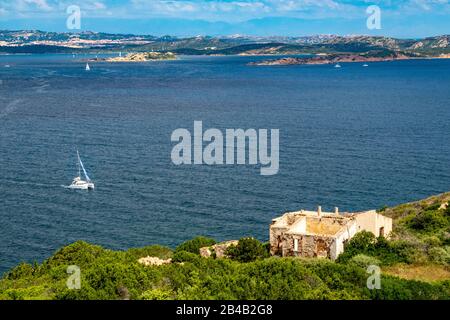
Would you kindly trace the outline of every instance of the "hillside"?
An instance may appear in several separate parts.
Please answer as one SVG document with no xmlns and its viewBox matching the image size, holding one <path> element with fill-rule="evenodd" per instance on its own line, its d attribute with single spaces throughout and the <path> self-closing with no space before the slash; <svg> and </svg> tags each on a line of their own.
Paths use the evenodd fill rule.
<svg viewBox="0 0 450 320">
<path fill-rule="evenodd" d="M 216 243 L 211 239 L 199 237 L 181 244 L 175 250 L 157 245 L 123 251 L 114 251 L 80 241 L 62 248 L 41 264 L 22 263 L 4 275 L 0 283 L 0 299 L 450 299 L 450 192 L 419 201 L 379 210 L 394 219 L 394 229 L 391 240 L 376 238 L 368 232 L 361 232 L 351 239 L 336 262 L 320 259 L 281 258 L 268 256 L 267 246 L 252 238 L 242 238 L 238 244 L 227 251 L 228 258 L 219 259 L 214 256 L 207 258 L 199 256 L 199 249 Z M 366 283 L 368 276 L 365 269 L 369 265 L 381 266 L 381 289 L 368 290 Z M 66 272 L 69 265 L 78 265 L 81 271 L 81 290 L 67 289 L 66 282 L 69 276 Z M 137 261 L 145 257 L 148 265 Z"/>
<path fill-rule="evenodd" d="M 352 54 L 326 54 L 309 56 L 300 58 L 292 57 L 285 57 L 278 59 L 272 59 L 248 63 L 248 65 L 258 66 L 289 65 L 317 65 L 328 64 L 362 62 L 370 62 L 389 61 L 409 59 L 411 57 L 395 51 L 386 51 L 380 51 Z"/>
<path fill-rule="evenodd" d="M 247 55 L 272 55 L 318 53 L 361 53 L 375 50 L 382 51 L 395 51 L 410 55 L 427 57 L 450 53 L 450 35 L 445 35 L 421 39 L 397 39 L 388 37 L 359 35 L 355 36 L 320 35 L 297 37 L 277 37 L 223 36 L 219 37 L 201 36 L 182 38 L 169 36 L 157 37 L 149 35 L 111 34 L 91 32 L 71 33 L 61 33 L 27 30 L 12 31 L 0 30 L 0 53 L 41 53 L 50 52 L 54 53 L 89 52 L 108 52 L 115 51 L 146 52 L 150 51 L 173 52 L 179 54 L 194 55 L 230 55 L 234 54 Z"/>
<path fill-rule="evenodd" d="M 147 61 L 166 60 L 174 60 L 177 58 L 176 55 L 170 52 L 160 53 L 162 52 L 144 52 L 140 53 L 130 53 L 125 56 L 119 57 L 115 57 L 104 59 L 103 60 L 103 61 L 114 62 L 143 62 Z M 91 60 L 95 61 L 102 61 L 102 59 L 101 59 L 96 58 Z"/>
</svg>

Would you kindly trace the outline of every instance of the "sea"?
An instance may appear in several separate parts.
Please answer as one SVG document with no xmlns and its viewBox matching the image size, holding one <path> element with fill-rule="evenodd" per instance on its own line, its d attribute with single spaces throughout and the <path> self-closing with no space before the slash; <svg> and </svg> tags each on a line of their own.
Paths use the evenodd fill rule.
<svg viewBox="0 0 450 320">
<path fill-rule="evenodd" d="M 251 236 L 263 241 L 268 241 L 270 221 L 286 212 L 303 209 L 314 210 L 320 204 L 323 210 L 358 211 L 390 206 L 423 198 L 450 190 L 450 59 L 414 60 L 370 63 L 366 68 L 360 63 L 343 63 L 339 70 L 331 65 L 251 66 L 247 64 L 269 57 L 227 56 L 222 57 L 182 56 L 177 60 L 136 63 L 90 62 L 91 72 L 84 69 L 88 55 L 0 55 L 0 275 L 21 262 L 41 262 L 61 247 L 81 239 L 116 251 L 155 244 L 173 247 L 198 235 L 211 237 L 219 241 Z M 184 128 L 193 133 L 194 121 L 202 121 L 203 129 L 279 129 L 279 172 L 273 175 L 260 175 L 260 165 L 174 165 L 170 154 L 175 144 L 170 139 L 175 129 Z M 91 192 L 66 189 L 77 174 L 77 149 L 96 188 Z"/>
</svg>

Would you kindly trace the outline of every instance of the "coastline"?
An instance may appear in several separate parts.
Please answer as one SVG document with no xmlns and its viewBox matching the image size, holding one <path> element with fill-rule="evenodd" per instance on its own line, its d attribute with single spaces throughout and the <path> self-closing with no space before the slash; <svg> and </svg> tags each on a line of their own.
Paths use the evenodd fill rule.
<svg viewBox="0 0 450 320">
<path fill-rule="evenodd" d="M 312 53 L 283 53 L 265 54 L 261 53 L 255 54 L 240 53 L 238 54 L 184 54 L 176 55 L 176 59 L 159 59 L 162 60 L 179 60 L 182 56 L 193 57 L 280 57 L 303 56 L 311 56 L 309 57 L 318 56 L 324 56 L 330 54 Z M 0 52 L 0 56 L 38 56 L 47 55 L 68 56 L 72 56 L 72 53 L 55 52 L 55 53 L 50 52 L 46 53 L 12 53 Z M 409 57 L 401 59 L 391 59 L 372 61 L 373 62 L 391 61 L 400 60 L 422 60 L 445 59 L 450 59 L 450 54 L 443 54 L 445 55 L 431 56 L 425 56 Z M 118 61 L 116 61 L 114 57 L 108 58 L 87 58 L 78 61 L 87 62 L 85 61 L 99 62 L 146 62 L 144 61 L 139 61 L 122 59 Z M 86 55 L 95 55 L 99 53 L 95 52 L 87 52 L 85 53 L 76 53 L 77 56 Z M 105 52 L 107 53 L 100 53 L 100 54 L 105 55 L 111 55 L 112 53 Z M 157 59 L 149 59 L 148 61 L 159 60 Z M 108 61 L 107 59 L 112 59 Z"/>
<path fill-rule="evenodd" d="M 379 56 L 368 54 L 338 54 L 316 55 L 310 57 L 300 58 L 290 57 L 253 62 L 247 64 L 251 66 L 274 66 L 297 65 L 324 65 L 328 64 L 351 63 L 385 62 L 416 59 L 421 57 L 413 57 L 402 54 L 394 53 L 387 56 Z"/>
<path fill-rule="evenodd" d="M 95 300 L 99 299 L 114 300 L 118 299 L 147 300 L 181 300 L 186 299 L 207 300 L 224 299 L 218 288 L 223 289 L 229 299 L 331 299 L 351 297 L 355 300 L 385 299 L 389 300 L 406 299 L 448 299 L 450 275 L 443 244 L 433 244 L 433 250 L 426 249 L 430 246 L 421 227 L 410 222 L 424 214 L 449 215 L 450 191 L 423 199 L 376 210 L 396 221 L 392 235 L 389 239 L 364 231 L 359 233 L 347 243 L 345 250 L 335 262 L 327 258 L 313 257 L 308 258 L 273 256 L 268 250 L 271 246 L 251 237 L 217 243 L 214 239 L 200 236 L 182 243 L 173 249 L 158 245 L 152 245 L 120 251 L 114 251 L 83 241 L 77 241 L 61 248 L 41 263 L 22 263 L 3 274 L 0 283 L 0 300 L 21 299 L 40 299 L 63 300 L 70 299 Z M 361 284 L 366 282 L 368 265 L 380 265 L 382 272 L 381 285 L 398 289 L 378 291 L 361 290 Z M 67 268 L 75 266 L 82 270 L 82 285 L 78 291 L 66 286 Z M 437 235 L 448 227 L 448 223 L 434 230 Z M 343 286 L 336 287 L 334 280 L 338 276 Z M 301 285 L 284 287 L 286 281 Z M 271 282 L 271 288 L 257 285 Z M 435 261 L 438 252 L 444 260 Z M 314 279 L 315 286 L 310 287 L 310 279 Z M 225 274 L 229 281 L 224 283 L 223 278 Z M 244 287 L 252 290 L 242 291 Z"/>
</svg>

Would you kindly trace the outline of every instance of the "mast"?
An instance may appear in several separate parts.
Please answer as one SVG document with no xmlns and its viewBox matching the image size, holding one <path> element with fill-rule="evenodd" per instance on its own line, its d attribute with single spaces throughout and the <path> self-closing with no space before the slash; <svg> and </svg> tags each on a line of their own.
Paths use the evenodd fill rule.
<svg viewBox="0 0 450 320">
<path fill-rule="evenodd" d="M 91 181 L 87 173 L 83 164 L 79 155 L 78 150 L 77 149 L 78 161 L 79 159 L 79 165 L 83 171 L 85 177 L 88 183 L 89 182 Z"/>
<path fill-rule="evenodd" d="M 78 171 L 78 177 L 81 177 L 81 173 L 80 160 L 81 162 L 78 149 L 77 150 L 77 155 L 78 159 L 77 163 Z"/>
</svg>

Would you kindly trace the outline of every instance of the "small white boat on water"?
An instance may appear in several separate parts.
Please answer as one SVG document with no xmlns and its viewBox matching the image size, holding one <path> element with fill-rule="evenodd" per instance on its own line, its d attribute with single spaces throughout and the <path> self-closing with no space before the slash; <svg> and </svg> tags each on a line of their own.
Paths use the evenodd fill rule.
<svg viewBox="0 0 450 320">
<path fill-rule="evenodd" d="M 368 67 L 370 65 L 367 64 L 363 64 L 363 67 Z"/>
<path fill-rule="evenodd" d="M 93 190 L 95 187 L 94 183 L 91 181 L 80 158 L 78 150 L 77 149 L 78 163 L 77 162 L 78 170 L 78 176 L 74 178 L 71 184 L 68 188 L 72 189 L 87 190 Z M 85 180 L 81 180 L 81 170 L 82 170 L 84 174 Z"/>
<path fill-rule="evenodd" d="M 91 70 L 89 65 L 87 62 L 85 69 L 86 71 L 90 71 Z"/>
<path fill-rule="evenodd" d="M 333 67 L 337 68 L 341 68 L 341 65 L 338 63 Z"/>
</svg>

